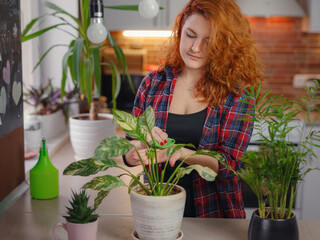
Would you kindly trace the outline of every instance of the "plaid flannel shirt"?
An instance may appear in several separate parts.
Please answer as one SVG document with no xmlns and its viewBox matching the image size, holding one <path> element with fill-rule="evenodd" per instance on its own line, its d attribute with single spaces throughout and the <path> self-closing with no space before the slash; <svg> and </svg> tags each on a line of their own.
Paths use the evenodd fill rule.
<svg viewBox="0 0 320 240">
<path fill-rule="evenodd" d="M 239 97 L 230 94 L 226 99 L 224 106 L 220 108 L 208 108 L 201 138 L 200 139 L 198 149 L 202 149 L 213 150 L 221 153 L 228 163 L 236 171 L 240 169 L 240 158 L 247 147 L 252 134 L 252 122 L 240 120 L 242 117 L 251 118 L 245 113 L 252 111 L 252 107 L 238 101 Z M 223 165 L 219 164 L 219 170 L 215 181 L 209 182 L 203 179 L 194 170 L 193 175 L 193 185 L 194 199 L 197 217 L 238 218 L 245 218 L 245 213 L 243 203 L 239 178 L 226 169 Z M 155 71 L 148 74 L 142 81 L 135 98 L 132 114 L 137 117 L 143 113 L 148 106 L 152 106 L 155 112 L 156 122 L 156 126 L 165 131 L 170 104 L 172 100 L 173 93 L 177 78 L 177 74 L 172 68 L 166 67 L 163 72 Z"/>
</svg>

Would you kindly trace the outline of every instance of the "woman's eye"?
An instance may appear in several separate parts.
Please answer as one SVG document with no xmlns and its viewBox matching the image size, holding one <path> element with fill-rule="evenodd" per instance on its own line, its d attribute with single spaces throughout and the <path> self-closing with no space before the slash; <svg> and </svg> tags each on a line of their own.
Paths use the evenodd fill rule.
<svg viewBox="0 0 320 240">
<path fill-rule="evenodd" d="M 197 37 L 188 33 L 186 33 L 187 37 L 192 38 L 194 38 Z"/>
</svg>

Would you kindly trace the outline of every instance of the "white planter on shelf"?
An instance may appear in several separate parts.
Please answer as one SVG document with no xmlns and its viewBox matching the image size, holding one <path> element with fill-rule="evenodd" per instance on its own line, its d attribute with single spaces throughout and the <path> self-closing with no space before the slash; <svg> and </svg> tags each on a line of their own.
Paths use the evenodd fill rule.
<svg viewBox="0 0 320 240">
<path fill-rule="evenodd" d="M 60 134 L 67 130 L 67 124 L 62 109 L 51 114 L 45 115 L 39 115 L 37 116 L 41 123 L 42 133 L 43 136 L 47 139 L 51 139 L 56 137 Z"/>
<path fill-rule="evenodd" d="M 26 116 L 24 116 L 24 140 L 25 150 L 29 150 L 36 151 L 39 149 L 42 136 L 42 130 L 41 123 L 39 119 L 36 115 L 32 114 L 26 114 Z"/>
<path fill-rule="evenodd" d="M 94 121 L 79 119 L 77 118 L 86 117 L 90 114 L 81 114 L 73 116 L 69 118 L 70 139 L 74 151 L 76 160 L 84 159 L 92 157 L 94 155 L 94 151 L 101 141 L 106 138 L 110 136 L 116 136 L 116 122 L 113 118 L 113 114 L 104 114 L 100 113 L 99 117 L 105 118 L 101 120 L 94 120 Z"/>
<path fill-rule="evenodd" d="M 24 130 L 24 137 L 26 150 L 38 150 L 41 144 L 42 134 L 42 130 L 41 128 L 39 129 L 32 130 L 28 129 Z"/>
<path fill-rule="evenodd" d="M 177 185 L 178 193 L 172 195 L 166 196 L 150 196 L 139 194 L 133 191 L 130 192 L 131 205 L 135 228 L 138 235 L 138 239 L 159 240 L 173 240 L 180 239 L 182 233 L 180 229 L 183 217 L 184 210 L 186 198 L 186 194 L 185 190 L 181 187 Z"/>
</svg>

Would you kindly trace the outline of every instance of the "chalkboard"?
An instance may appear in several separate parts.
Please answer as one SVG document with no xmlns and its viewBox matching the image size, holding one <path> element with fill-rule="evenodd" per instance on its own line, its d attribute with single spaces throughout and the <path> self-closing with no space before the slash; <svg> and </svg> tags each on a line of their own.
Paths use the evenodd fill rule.
<svg viewBox="0 0 320 240">
<path fill-rule="evenodd" d="M 22 76 L 21 44 L 21 35 L 20 12 L 20 0 L 0 0 L 0 137 L 4 136 L 19 127 L 23 126 L 23 111 Z"/>
</svg>

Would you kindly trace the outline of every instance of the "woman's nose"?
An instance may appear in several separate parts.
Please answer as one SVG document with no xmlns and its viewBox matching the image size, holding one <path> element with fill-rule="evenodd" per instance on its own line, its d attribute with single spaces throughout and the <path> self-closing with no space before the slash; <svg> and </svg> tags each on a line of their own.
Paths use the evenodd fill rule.
<svg viewBox="0 0 320 240">
<path fill-rule="evenodd" d="M 196 39 L 196 41 L 195 39 L 192 45 L 192 48 L 191 48 L 193 52 L 200 52 L 201 48 L 202 41 L 200 39 Z"/>
</svg>

